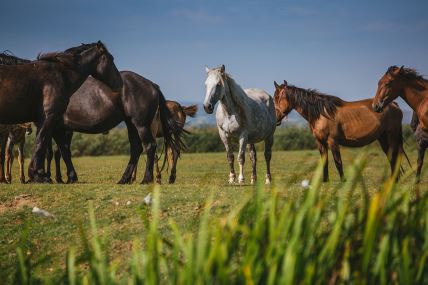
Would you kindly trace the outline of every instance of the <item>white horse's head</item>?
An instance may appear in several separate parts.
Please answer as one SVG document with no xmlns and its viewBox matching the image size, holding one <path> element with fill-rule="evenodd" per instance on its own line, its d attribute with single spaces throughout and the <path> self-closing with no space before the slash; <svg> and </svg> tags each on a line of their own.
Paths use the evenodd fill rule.
<svg viewBox="0 0 428 285">
<path fill-rule="evenodd" d="M 212 114 L 215 106 L 218 101 L 222 99 L 225 94 L 225 86 L 224 82 L 225 68 L 224 64 L 220 67 L 209 69 L 208 67 L 204 67 L 207 73 L 207 78 L 205 82 L 206 89 L 206 93 L 204 101 L 204 109 L 208 114 Z"/>
</svg>

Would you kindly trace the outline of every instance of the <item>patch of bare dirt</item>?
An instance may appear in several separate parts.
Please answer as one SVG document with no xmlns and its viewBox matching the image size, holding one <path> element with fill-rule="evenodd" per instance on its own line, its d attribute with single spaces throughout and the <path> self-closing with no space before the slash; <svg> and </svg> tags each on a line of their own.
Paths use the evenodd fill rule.
<svg viewBox="0 0 428 285">
<path fill-rule="evenodd" d="M 16 196 L 11 200 L 4 202 L 0 202 L 0 214 L 2 214 L 8 211 L 14 210 L 18 210 L 23 208 L 26 206 L 32 208 L 36 205 L 36 199 L 31 195 L 33 194 L 22 194 L 17 196 Z"/>
</svg>

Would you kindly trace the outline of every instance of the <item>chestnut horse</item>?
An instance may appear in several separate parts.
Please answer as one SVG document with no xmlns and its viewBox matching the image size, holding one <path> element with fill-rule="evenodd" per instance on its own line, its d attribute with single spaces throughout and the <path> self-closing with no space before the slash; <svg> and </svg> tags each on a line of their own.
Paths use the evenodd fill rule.
<svg viewBox="0 0 428 285">
<path fill-rule="evenodd" d="M 331 151 L 340 177 L 344 178 L 343 168 L 339 145 L 350 147 L 360 147 L 369 144 L 377 139 L 389 160 L 392 174 L 396 166 L 400 161 L 400 155 L 404 154 L 402 131 L 402 112 L 396 104 L 392 104 L 386 108 L 384 113 L 377 113 L 371 110 L 372 99 L 349 102 L 344 101 L 338 97 L 327 95 L 311 89 L 304 89 L 290 85 L 284 80 L 284 84 L 279 85 L 275 82 L 275 93 L 274 98 L 277 120 L 279 125 L 283 118 L 294 109 L 304 118 L 308 121 L 312 132 L 316 140 L 320 154 L 324 161 L 324 169 L 323 178 L 324 182 L 328 181 L 328 147 Z"/>
<path fill-rule="evenodd" d="M 425 152 L 428 147 L 428 130 L 422 128 L 416 112 L 413 112 L 412 120 L 410 125 L 414 133 L 418 148 L 417 170 L 416 173 L 416 181 L 419 182 L 425 154 Z"/>
<path fill-rule="evenodd" d="M 382 112 L 385 107 L 399 96 L 416 112 L 418 119 L 419 117 L 421 128 L 428 131 L 428 80 L 424 78 L 413 69 L 395 66 L 391 66 L 382 77 L 379 81 L 376 95 L 373 100 L 373 109 L 377 112 Z"/>
<path fill-rule="evenodd" d="M 21 183 L 25 183 L 24 166 L 24 154 L 25 136 L 31 134 L 32 130 L 31 123 L 23 123 L 25 124 L 13 125 L 9 125 L 9 134 L 6 147 L 6 179 L 10 184 L 12 181 L 12 176 L 11 171 L 13 163 L 14 158 L 13 151 L 14 145 L 18 145 L 18 152 L 19 174 Z"/>
<path fill-rule="evenodd" d="M 15 124 L 34 121 L 38 129 L 35 143 L 35 147 L 28 171 L 31 182 L 50 182 L 51 180 L 46 177 L 44 167 L 47 143 L 51 140 L 54 128 L 58 125 L 67 107 L 71 95 L 79 88 L 89 75 L 91 75 L 110 86 L 114 90 L 120 90 L 123 84 L 122 80 L 111 55 L 103 43 L 97 42 L 68 49 L 64 52 L 39 55 L 38 60 L 22 64 L 0 64 L 0 123 L 7 124 Z M 59 134 L 54 137 L 62 148 L 64 147 L 63 137 Z"/>
</svg>

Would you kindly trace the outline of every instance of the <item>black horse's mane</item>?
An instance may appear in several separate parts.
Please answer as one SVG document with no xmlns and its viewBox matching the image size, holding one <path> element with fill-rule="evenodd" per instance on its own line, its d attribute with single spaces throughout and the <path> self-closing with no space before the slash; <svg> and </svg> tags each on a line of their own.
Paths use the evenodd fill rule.
<svg viewBox="0 0 428 285">
<path fill-rule="evenodd" d="M 421 74 L 418 73 L 416 69 L 404 67 L 401 70 L 400 75 L 410 80 L 419 80 L 428 81 L 428 80 L 424 78 Z M 390 66 L 387 71 L 387 73 L 390 73 L 401 67 L 395 66 Z"/>
<path fill-rule="evenodd" d="M 13 65 L 29 63 L 31 61 L 29 60 L 17 57 L 11 52 L 8 50 L 6 50 L 1 53 L 0 54 L 0 65 Z"/>
<path fill-rule="evenodd" d="M 289 84 L 286 88 L 286 94 L 291 106 L 295 107 L 299 106 L 306 115 L 308 120 L 311 125 L 322 115 L 328 118 L 334 118 L 337 108 L 343 105 L 344 101 L 338 97 L 322 93 L 314 89 L 305 89 L 297 87 Z"/>
<path fill-rule="evenodd" d="M 104 44 L 100 41 L 99 41 L 95 43 L 85 44 L 81 44 L 80 46 L 74 47 L 68 49 L 63 52 L 40 53 L 37 58 L 39 60 L 51 61 L 56 62 L 60 62 L 66 65 L 72 66 L 76 64 L 78 59 L 83 52 L 97 46 L 101 49 L 107 50 Z"/>
</svg>

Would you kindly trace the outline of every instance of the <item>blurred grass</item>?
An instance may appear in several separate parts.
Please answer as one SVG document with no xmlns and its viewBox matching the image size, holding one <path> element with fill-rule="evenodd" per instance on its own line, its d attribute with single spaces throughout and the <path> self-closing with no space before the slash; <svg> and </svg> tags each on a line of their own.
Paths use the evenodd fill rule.
<svg viewBox="0 0 428 285">
<path fill-rule="evenodd" d="M 59 278 L 63 275 L 66 265 L 66 252 L 72 246 L 78 256 L 83 249 L 79 228 L 83 227 L 82 231 L 89 231 L 88 202 L 92 202 L 98 231 L 103 248 L 108 248 L 108 255 L 117 268 L 120 277 L 130 272 L 127 266 L 135 238 L 145 239 L 148 233 L 148 226 L 141 217 L 151 217 L 150 210 L 142 204 L 143 199 L 148 193 L 153 191 L 153 186 L 142 186 L 138 184 L 121 186 L 115 184 L 127 164 L 128 158 L 124 156 L 111 157 L 84 157 L 75 159 L 75 165 L 79 175 L 80 183 L 73 185 L 22 185 L 17 183 L 15 172 L 13 185 L 0 185 L 0 275 L 0 279 L 10 284 L 16 268 L 17 247 L 25 248 L 22 258 L 36 265 L 33 272 L 34 276 Z M 227 183 L 228 169 L 225 153 L 205 153 L 201 154 L 184 154 L 179 162 L 177 183 L 173 185 L 163 184 L 159 189 L 162 200 L 159 211 L 159 235 L 170 240 L 178 238 L 169 225 L 170 218 L 174 220 L 180 233 L 197 233 L 207 199 L 212 199 L 210 214 L 211 219 L 226 216 L 253 195 L 254 186 L 247 184 L 240 186 L 231 186 Z M 287 201 L 299 201 L 305 193 L 300 184 L 302 180 L 311 178 L 319 160 L 318 151 L 291 151 L 273 153 L 272 166 L 274 184 L 266 189 L 271 190 L 275 188 L 279 199 Z M 386 158 L 376 146 L 366 148 L 368 162 L 362 173 L 363 179 L 355 185 L 355 189 L 365 189 L 370 197 L 381 188 L 389 169 Z M 324 199 L 333 201 L 345 193 L 338 188 L 343 188 L 345 184 L 339 180 L 334 165 L 330 160 L 330 183 L 322 184 L 317 192 Z M 345 166 L 349 166 L 362 150 L 342 149 L 342 156 Z M 45 209 L 55 215 L 55 219 L 43 219 L 30 213 L 33 205 Z M 351 193 L 347 197 L 347 207 L 352 209 L 360 206 L 365 197 Z M 412 200 L 416 194 L 412 176 L 399 182 L 398 187 L 410 189 L 409 194 Z M 260 180 L 264 180 L 265 168 L 263 154 L 259 153 L 258 176 Z M 419 189 L 424 193 L 428 180 L 427 166 L 425 167 Z M 247 158 L 246 169 L 246 181 L 249 182 L 251 163 Z M 416 151 L 410 151 L 409 155 L 412 162 L 416 161 Z M 326 207 L 334 211 L 338 205 L 326 203 Z M 145 160 L 141 160 L 138 178 L 142 178 L 141 170 Z M 27 198 L 15 199 L 21 194 L 29 194 Z M 163 181 L 167 181 L 167 174 L 163 173 Z M 347 170 L 346 175 L 351 175 L 352 170 Z M 23 238 L 23 233 L 27 233 L 28 239 Z"/>
</svg>

